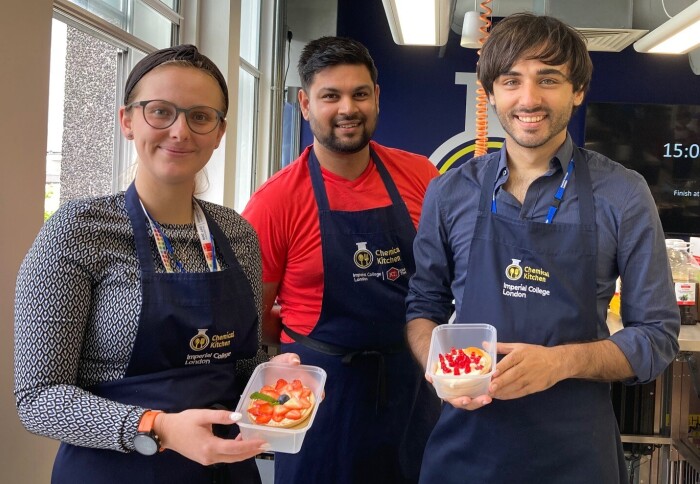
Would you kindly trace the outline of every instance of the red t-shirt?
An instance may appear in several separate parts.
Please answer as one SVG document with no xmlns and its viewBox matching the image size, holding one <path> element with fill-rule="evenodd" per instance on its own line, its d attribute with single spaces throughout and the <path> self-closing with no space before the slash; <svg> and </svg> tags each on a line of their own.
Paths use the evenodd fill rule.
<svg viewBox="0 0 700 484">
<path fill-rule="evenodd" d="M 283 323 L 297 332 L 307 335 L 312 331 L 320 315 L 324 283 L 324 277 L 319 218 L 307 163 L 310 147 L 308 147 L 297 160 L 274 175 L 255 192 L 242 214 L 257 231 L 260 241 L 263 265 L 263 282 L 279 283 L 277 301 L 281 308 L 280 313 Z M 408 208 L 413 223 L 417 227 L 425 191 L 430 180 L 438 175 L 437 169 L 426 157 L 370 142 L 390 174 Z M 356 211 L 391 205 L 391 201 L 375 164 L 371 160 L 366 169 L 357 179 L 350 181 L 323 169 L 322 173 L 331 210 Z M 282 342 L 292 341 L 283 332 Z"/>
</svg>

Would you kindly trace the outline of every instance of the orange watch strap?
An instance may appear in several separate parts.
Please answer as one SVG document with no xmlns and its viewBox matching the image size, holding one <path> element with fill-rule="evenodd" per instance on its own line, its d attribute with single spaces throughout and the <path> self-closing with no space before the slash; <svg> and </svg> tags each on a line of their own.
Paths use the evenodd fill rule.
<svg viewBox="0 0 700 484">
<path fill-rule="evenodd" d="M 147 410 L 142 416 L 139 422 L 139 426 L 138 427 L 137 432 L 151 432 L 153 429 L 154 422 L 157 415 L 164 412 L 157 410 Z"/>
</svg>

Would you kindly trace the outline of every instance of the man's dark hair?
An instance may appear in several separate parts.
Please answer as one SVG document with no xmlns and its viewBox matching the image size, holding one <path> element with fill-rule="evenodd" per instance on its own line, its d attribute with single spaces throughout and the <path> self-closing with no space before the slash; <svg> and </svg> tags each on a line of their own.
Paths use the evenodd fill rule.
<svg viewBox="0 0 700 484">
<path fill-rule="evenodd" d="M 582 91 L 586 93 L 589 87 L 593 68 L 584 37 L 576 30 L 557 19 L 547 16 L 538 16 L 528 13 L 519 13 L 507 17 L 495 24 L 483 46 L 477 66 L 478 79 L 487 93 L 493 94 L 493 82 L 501 75 L 509 71 L 515 63 L 521 60 L 539 60 L 548 65 L 568 65 L 568 76 L 575 92 Z"/>
<path fill-rule="evenodd" d="M 303 90 L 307 91 L 316 73 L 325 68 L 340 65 L 363 65 L 367 67 L 373 83 L 377 84 L 378 73 L 375 64 L 366 47 L 358 41 L 348 38 L 325 36 L 309 42 L 302 50 L 297 67 Z"/>
</svg>

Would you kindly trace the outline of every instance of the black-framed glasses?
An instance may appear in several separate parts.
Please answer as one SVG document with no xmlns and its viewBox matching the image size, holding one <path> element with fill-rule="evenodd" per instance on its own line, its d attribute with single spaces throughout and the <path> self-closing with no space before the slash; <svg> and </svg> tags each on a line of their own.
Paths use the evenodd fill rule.
<svg viewBox="0 0 700 484">
<path fill-rule="evenodd" d="M 141 107 L 145 121 L 152 127 L 158 129 L 166 129 L 173 125 L 181 112 L 185 114 L 186 121 L 191 131 L 198 134 L 207 134 L 211 132 L 218 126 L 220 121 L 224 119 L 224 113 L 208 106 L 195 106 L 188 108 L 181 108 L 168 101 L 160 100 L 145 100 L 131 103 L 125 108 L 130 109 L 136 107 Z"/>
</svg>

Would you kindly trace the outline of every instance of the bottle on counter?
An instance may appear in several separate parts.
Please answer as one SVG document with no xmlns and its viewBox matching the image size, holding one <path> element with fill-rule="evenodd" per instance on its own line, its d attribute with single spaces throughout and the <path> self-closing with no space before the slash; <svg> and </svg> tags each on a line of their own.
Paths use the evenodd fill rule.
<svg viewBox="0 0 700 484">
<path fill-rule="evenodd" d="M 700 265 L 690 254 L 688 250 L 688 243 L 680 239 L 666 239 L 666 248 L 672 273 L 673 280 L 675 284 L 676 299 L 681 313 L 681 324 L 688 325 L 696 324 L 698 321 L 698 314 L 696 298 L 698 277 L 700 277 Z"/>
<path fill-rule="evenodd" d="M 606 322 L 611 335 L 623 328 L 621 316 L 621 279 L 618 277 L 616 281 L 616 285 L 614 294 L 610 301 L 607 313 Z"/>
</svg>

